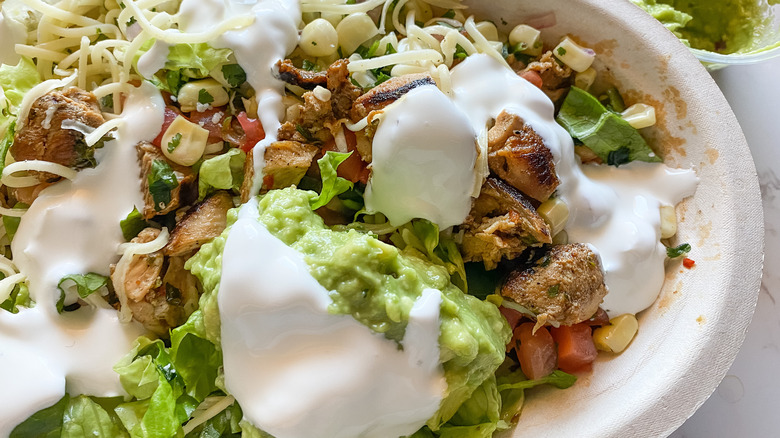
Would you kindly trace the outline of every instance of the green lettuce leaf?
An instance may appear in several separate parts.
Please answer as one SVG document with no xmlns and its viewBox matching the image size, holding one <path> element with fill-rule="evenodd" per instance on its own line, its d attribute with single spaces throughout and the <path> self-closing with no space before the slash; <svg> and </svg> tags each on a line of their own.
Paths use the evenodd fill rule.
<svg viewBox="0 0 780 438">
<path fill-rule="evenodd" d="M 104 437 L 123 437 L 128 435 L 122 426 L 115 422 L 107 411 L 99 404 L 94 401 L 89 397 L 82 395 L 75 398 L 71 399 L 66 410 L 64 411 L 62 432 L 59 438 Z"/>
<path fill-rule="evenodd" d="M 32 303 L 30 298 L 28 286 L 24 283 L 18 283 L 13 288 L 9 297 L 0 304 L 0 308 L 14 314 L 19 312 L 19 307 L 30 307 Z M 4 273 L 0 273 L 0 279 L 6 278 Z"/>
<path fill-rule="evenodd" d="M 199 43 L 195 44 L 177 44 L 170 47 L 168 57 L 165 68 L 169 70 L 179 70 L 183 76 L 191 78 L 204 78 L 210 75 L 208 73 L 218 66 L 223 64 L 227 64 L 232 53 L 231 49 L 216 49 L 210 46 L 206 43 Z"/>
<path fill-rule="evenodd" d="M 5 166 L 5 159 L 8 152 L 13 143 L 15 131 L 16 121 L 10 116 L 4 116 L 0 113 L 0 131 L 6 130 L 0 142 L 0 171 L 1 173 Z"/>
<path fill-rule="evenodd" d="M 30 437 L 51 438 L 60 438 L 63 424 L 63 415 L 69 404 L 70 398 L 67 394 L 54 405 L 41 410 L 34 414 L 22 423 L 15 427 L 11 433 L 9 438 L 26 438 Z"/>
<path fill-rule="evenodd" d="M 186 392 L 196 400 L 203 400 L 210 394 L 218 389 L 216 383 L 220 368 L 222 364 L 222 355 L 217 346 L 205 338 L 202 331 L 203 323 L 203 315 L 202 311 L 196 311 L 190 317 L 186 323 L 172 331 L 170 352 L 172 361 L 177 371 L 185 384 Z"/>
<path fill-rule="evenodd" d="M 547 376 L 534 380 L 528 380 L 519 368 L 510 372 L 509 367 L 510 361 L 508 358 L 497 374 L 497 389 L 502 399 L 500 414 L 501 421 L 508 423 L 513 423 L 521 411 L 525 397 L 525 390 L 544 384 L 548 384 L 560 389 L 565 389 L 571 387 L 577 380 L 576 376 L 557 370 Z"/>
<path fill-rule="evenodd" d="M 353 152 L 341 153 L 329 151 L 317 161 L 320 169 L 322 181 L 322 189 L 320 194 L 311 200 L 311 206 L 313 210 L 320 208 L 328 204 L 332 199 L 340 194 L 352 189 L 353 183 L 337 175 L 337 167 L 346 160 Z"/>
<path fill-rule="evenodd" d="M 16 66 L 0 65 L 0 86 L 9 102 L 14 109 L 18 107 L 21 103 L 25 94 L 36 85 L 41 82 L 40 77 L 34 63 L 29 59 L 22 57 L 19 61 Z"/>
<path fill-rule="evenodd" d="M 219 189 L 228 190 L 239 190 L 244 176 L 243 168 L 246 158 L 246 154 L 241 150 L 236 148 L 232 148 L 225 153 L 209 159 L 202 162 L 199 169 L 199 181 L 198 185 L 199 195 L 199 200 L 202 200 L 211 193 Z"/>
<path fill-rule="evenodd" d="M 3 215 L 2 220 L 3 226 L 10 241 L 12 241 L 15 234 L 18 229 L 20 223 L 21 217 L 16 217 Z M 27 204 L 17 202 L 13 208 L 25 209 L 29 207 Z M 0 145 L 0 156 L 4 156 L 2 145 Z M 2 172 L 3 166 L 0 166 L 0 172 Z"/>
<path fill-rule="evenodd" d="M 120 226 L 125 240 L 129 241 L 138 235 L 142 230 L 148 226 L 148 223 L 143 218 L 142 214 L 134 207 L 133 211 L 124 219 L 120 221 Z"/>
<path fill-rule="evenodd" d="M 590 149 L 604 162 L 618 165 L 628 161 L 662 162 L 661 158 L 654 153 L 637 130 L 617 114 L 608 110 L 593 96 L 586 91 L 572 86 L 558 114 L 557 120 L 569 133 L 572 137 L 579 140 Z M 616 160 L 616 156 L 623 156 L 621 160 Z"/>
</svg>

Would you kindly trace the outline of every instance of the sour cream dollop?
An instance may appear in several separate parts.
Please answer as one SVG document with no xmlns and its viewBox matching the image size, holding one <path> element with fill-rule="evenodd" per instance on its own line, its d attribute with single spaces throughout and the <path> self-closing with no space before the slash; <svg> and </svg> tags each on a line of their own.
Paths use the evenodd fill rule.
<svg viewBox="0 0 780 438">
<path fill-rule="evenodd" d="M 15 426 L 37 411 L 53 404 L 67 392 L 71 395 L 115 396 L 125 394 L 113 367 L 131 348 L 136 338 L 145 332 L 139 323 L 119 323 L 117 312 L 106 304 L 106 308 L 82 307 L 76 311 L 58 314 L 55 307 L 59 294 L 57 286 L 63 275 L 94 273 L 109 275 L 109 263 L 118 259 L 117 247 L 124 241 L 119 224 L 135 207 L 143 205 L 135 145 L 139 142 L 151 140 L 162 126 L 164 102 L 158 90 L 148 82 L 129 93 L 122 116 L 127 121 L 118 129 L 117 138 L 96 151 L 97 167 L 80 171 L 72 181 L 63 181 L 43 190 L 22 219 L 12 243 L 15 265 L 28 277 L 30 294 L 36 306 L 22 309 L 16 315 L 0 310 L 0 404 L 5 408 L 0 420 L 0 436 L 8 435 Z M 76 299 L 68 296 L 66 303 Z"/>
<path fill-rule="evenodd" d="M 468 116 L 476 133 L 488 125 L 503 111 L 518 115 L 538 133 L 552 153 L 560 183 L 556 194 L 567 204 L 570 214 L 566 229 L 570 242 L 589 243 L 601 257 L 608 293 L 602 305 L 612 315 L 640 312 L 650 306 L 656 299 L 663 283 L 665 250 L 660 241 L 660 206 L 676 204 L 694 193 L 698 180 L 693 169 L 672 169 L 660 163 L 635 162 L 619 168 L 603 165 L 583 165 L 577 157 L 571 137 L 555 120 L 553 104 L 542 91 L 487 55 L 477 54 L 468 57 L 452 70 L 453 100 Z"/>
<path fill-rule="evenodd" d="M 414 89 L 385 110 L 383 119 L 378 126 L 372 145 L 372 175 L 365 192 L 365 203 L 369 211 L 382 212 L 394 226 L 401 225 L 415 218 L 425 218 L 438 225 L 442 229 L 463 223 L 471 208 L 471 195 L 475 177 L 474 166 L 477 156 L 475 133 L 466 114 L 435 86 L 430 85 Z"/>
<path fill-rule="evenodd" d="M 439 361 L 439 311 L 442 293 L 434 289 L 426 289 L 412 307 L 401 350 L 397 344 L 356 321 L 352 316 L 331 314 L 328 310 L 331 299 L 327 291 L 311 275 L 301 255 L 272 235 L 258 220 L 257 201 L 253 200 L 243 206 L 227 238 L 222 261 L 222 278 L 218 296 L 226 387 L 242 407 L 246 419 L 259 428 L 279 438 L 307 438 L 313 435 L 334 438 L 381 438 L 410 435 L 420 428 L 437 410 L 446 390 L 446 383 Z"/>
</svg>

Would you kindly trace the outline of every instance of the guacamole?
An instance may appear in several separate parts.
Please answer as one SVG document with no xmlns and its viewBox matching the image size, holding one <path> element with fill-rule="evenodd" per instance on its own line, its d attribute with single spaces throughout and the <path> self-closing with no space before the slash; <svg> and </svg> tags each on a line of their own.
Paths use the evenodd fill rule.
<svg viewBox="0 0 780 438">
<path fill-rule="evenodd" d="M 506 344 L 511 336 L 509 327 L 495 305 L 464 293 L 452 284 L 446 269 L 425 259 L 422 254 L 400 250 L 379 240 L 372 235 L 354 230 L 336 232 L 325 226 L 322 219 L 311 209 L 311 200 L 318 194 L 292 188 L 269 191 L 258 201 L 259 219 L 272 235 L 303 255 L 313 277 L 329 291 L 332 302 L 329 310 L 334 313 L 349 314 L 364 325 L 398 342 L 402 341 L 412 305 L 427 287 L 441 290 L 442 302 L 440 312 L 440 359 L 449 388 L 437 414 L 427 424 L 435 430 L 452 417 L 477 388 L 494 383 L 494 372 L 504 360 Z M 218 344 L 218 317 L 215 298 L 221 275 L 221 255 L 230 230 L 230 225 L 222 235 L 203 247 L 187 263 L 187 268 L 201 280 L 205 292 L 200 302 L 207 333 L 211 332 L 210 338 Z M 237 220 L 236 210 L 232 210 L 228 217 L 229 225 Z"/>
<path fill-rule="evenodd" d="M 662 23 L 686 44 L 693 48 L 723 54 L 742 54 L 767 50 L 780 45 L 777 39 L 768 42 L 766 36 L 778 33 L 778 29 L 773 29 L 769 5 L 780 4 L 780 0 L 768 0 L 768 4 L 755 0 L 630 0 L 635 4 L 641 7 Z"/>
</svg>

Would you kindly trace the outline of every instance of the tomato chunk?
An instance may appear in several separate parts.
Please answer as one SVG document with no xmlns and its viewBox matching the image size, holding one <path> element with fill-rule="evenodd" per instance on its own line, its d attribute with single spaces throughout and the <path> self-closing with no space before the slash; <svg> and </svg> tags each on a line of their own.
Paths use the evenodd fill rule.
<svg viewBox="0 0 780 438">
<path fill-rule="evenodd" d="M 214 143 L 223 141 L 222 134 L 222 123 L 225 118 L 225 113 L 224 108 L 211 108 L 205 111 L 201 112 L 194 111 L 190 113 L 190 120 L 209 131 L 208 143 Z"/>
<path fill-rule="evenodd" d="M 688 258 L 684 258 L 683 261 L 683 266 L 688 269 L 690 269 L 695 265 L 695 261 L 692 259 Z"/>
<path fill-rule="evenodd" d="M 524 316 L 523 314 L 516 310 L 512 309 L 502 306 L 500 306 L 499 309 L 501 313 L 507 321 L 509 325 L 513 330 L 517 327 Z"/>
<path fill-rule="evenodd" d="M 167 130 L 170 125 L 176 117 L 181 114 L 173 108 L 168 106 L 166 106 L 164 110 L 164 120 L 162 125 L 161 130 L 156 138 L 151 143 L 160 148 L 163 135 Z"/>
<path fill-rule="evenodd" d="M 543 84 L 543 80 L 538 72 L 532 70 L 528 70 L 520 74 L 520 78 L 521 77 L 525 79 L 536 87 L 541 89 Z"/>
<path fill-rule="evenodd" d="M 514 331 L 514 335 L 518 342 L 517 351 L 518 358 L 520 362 L 522 371 L 529 379 L 537 379 L 548 375 L 553 372 L 556 366 L 557 357 L 554 340 L 548 330 L 544 327 L 539 328 L 534 335 L 533 332 L 534 322 L 527 322 L 519 325 Z"/>
<path fill-rule="evenodd" d="M 352 153 L 345 161 L 341 163 L 337 169 L 337 175 L 354 183 L 359 182 L 367 184 L 370 174 L 367 163 L 363 161 L 361 156 L 358 152 L 356 147 L 357 143 L 355 134 L 347 128 L 343 128 L 347 145 L 347 149 Z M 315 159 L 319 159 L 328 151 L 337 151 L 335 141 L 331 140 L 324 144 Z"/>
<path fill-rule="evenodd" d="M 558 345 L 558 367 L 562 370 L 568 372 L 574 372 L 587 370 L 598 355 L 597 350 L 593 341 L 591 327 L 586 323 L 581 323 L 570 326 L 562 326 L 551 329 L 551 334 L 553 338 Z"/>
<path fill-rule="evenodd" d="M 239 122 L 246 135 L 245 142 L 241 145 L 241 149 L 247 152 L 253 148 L 258 142 L 265 138 L 265 132 L 259 119 L 253 119 L 248 117 L 246 113 L 242 111 L 237 115 L 237 119 Z"/>
</svg>

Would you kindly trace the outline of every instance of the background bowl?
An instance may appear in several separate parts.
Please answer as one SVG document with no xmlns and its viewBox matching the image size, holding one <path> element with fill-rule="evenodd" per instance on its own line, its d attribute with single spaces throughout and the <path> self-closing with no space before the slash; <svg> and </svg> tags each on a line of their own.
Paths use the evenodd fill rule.
<svg viewBox="0 0 780 438">
<path fill-rule="evenodd" d="M 564 391 L 547 388 L 530 391 L 518 427 L 504 436 L 521 437 L 635 437 L 666 436 L 682 424 L 710 396 L 730 366 L 744 338 L 758 296 L 763 256 L 763 217 L 757 176 L 747 144 L 735 117 L 719 89 L 696 57 L 657 21 L 626 0 L 470 1 L 470 13 L 495 21 L 505 32 L 517 23 L 544 24 L 543 39 L 553 45 L 567 33 L 598 53 L 596 65 L 601 81 L 614 83 L 623 92 L 627 105 L 639 102 L 652 103 L 657 110 L 658 125 L 643 132 L 671 167 L 695 168 L 701 181 L 695 195 L 680 205 L 678 243 L 688 242 L 694 247 L 689 256 L 697 262 L 693 269 L 683 269 L 678 262 L 668 265 L 665 285 L 654 305 L 639 315 L 640 327 L 636 338 L 623 354 L 611 357 L 602 353 L 596 363 L 592 374 L 581 377 L 573 388 Z"/>
</svg>

